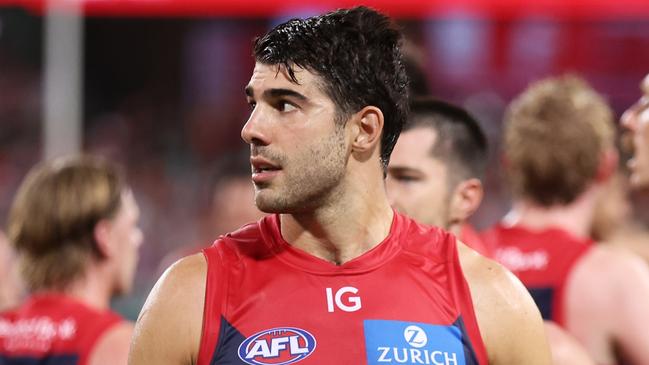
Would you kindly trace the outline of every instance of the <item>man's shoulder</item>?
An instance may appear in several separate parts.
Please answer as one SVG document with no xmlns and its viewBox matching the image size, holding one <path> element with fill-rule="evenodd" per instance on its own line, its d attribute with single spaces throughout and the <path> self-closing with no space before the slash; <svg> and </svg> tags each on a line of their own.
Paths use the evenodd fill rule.
<svg viewBox="0 0 649 365">
<path fill-rule="evenodd" d="M 521 346 L 521 342 L 527 343 L 531 350 L 521 351 L 522 358 L 515 361 L 520 364 L 523 357 L 528 364 L 530 358 L 537 358 L 542 360 L 547 356 L 542 329 L 542 323 L 540 313 L 526 289 L 516 277 L 504 267 L 498 263 L 479 254 L 459 241 L 458 246 L 459 259 L 466 280 L 470 290 L 475 313 L 481 333 L 491 360 L 495 358 L 494 363 L 511 363 L 511 360 L 497 360 L 507 358 L 511 348 Z M 525 353 L 537 353 L 530 357 Z"/>
<path fill-rule="evenodd" d="M 530 310 L 538 312 L 527 290 L 516 276 L 499 263 L 491 259 L 484 257 L 460 242 L 458 248 L 460 263 L 466 280 L 470 289 L 476 312 L 484 320 L 486 316 L 492 321 L 497 322 L 515 312 L 521 310 L 525 312 Z"/>
<path fill-rule="evenodd" d="M 207 269 L 207 263 L 203 254 L 194 254 L 178 261 L 165 271 L 152 290 L 147 299 L 140 314 L 134 331 L 129 358 L 129 362 L 137 363 L 191 363 L 190 358 L 196 358 L 200 341 L 204 306 Z"/>
<path fill-rule="evenodd" d="M 202 303 L 204 296 L 207 271 L 207 262 L 203 253 L 198 253 L 182 258 L 170 266 L 162 275 L 151 291 L 142 311 L 140 317 L 151 307 L 154 307 L 161 311 L 168 311 L 170 316 L 184 315 L 188 312 L 182 311 L 176 311 L 175 308 L 184 307 L 189 302 L 190 298 L 198 300 Z"/>
<path fill-rule="evenodd" d="M 623 248 L 599 244 L 591 248 L 576 265 L 573 276 L 573 281 L 575 285 L 587 287 L 599 288 L 599 292 L 607 282 L 611 284 L 611 289 L 634 282 L 637 277 L 644 278 L 648 276 L 646 264 L 639 256 Z"/>
<path fill-rule="evenodd" d="M 499 263 L 480 254 L 462 242 L 458 241 L 457 246 L 459 259 L 465 278 L 470 286 L 478 286 L 482 287 L 486 290 L 496 289 L 497 286 L 503 286 L 512 290 L 516 290 L 520 289 L 519 282 L 512 273 Z"/>
<path fill-rule="evenodd" d="M 407 216 L 401 214 L 401 219 L 399 223 L 401 246 L 408 251 L 412 253 L 434 259 L 443 262 L 447 261 L 454 255 L 455 249 L 455 239 L 453 235 L 442 228 L 430 225 L 422 224 Z"/>
<path fill-rule="evenodd" d="M 203 252 L 209 264 L 218 260 L 225 264 L 240 261 L 247 258 L 252 259 L 257 259 L 263 257 L 267 257 L 273 254 L 273 247 L 277 245 L 279 233 L 277 232 L 271 215 L 262 219 L 257 222 L 246 224 L 237 230 L 221 236 L 209 247 L 204 249 Z"/>
<path fill-rule="evenodd" d="M 158 282 L 152 291 L 152 295 L 157 290 L 165 288 L 174 289 L 182 289 L 182 287 L 190 287 L 194 285 L 200 286 L 199 283 L 204 281 L 207 270 L 207 261 L 202 253 L 192 254 L 179 260 L 173 264 L 163 273 Z"/>
</svg>

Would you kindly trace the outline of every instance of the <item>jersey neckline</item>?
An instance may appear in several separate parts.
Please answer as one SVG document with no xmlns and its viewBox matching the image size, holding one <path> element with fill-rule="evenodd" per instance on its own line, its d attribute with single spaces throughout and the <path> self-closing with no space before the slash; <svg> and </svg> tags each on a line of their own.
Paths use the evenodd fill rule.
<svg viewBox="0 0 649 365">
<path fill-rule="evenodd" d="M 407 229 L 408 220 L 394 210 L 392 223 L 388 235 L 377 245 L 361 255 L 341 265 L 337 265 L 328 261 L 315 256 L 288 243 L 281 235 L 281 226 L 279 214 L 270 215 L 260 220 L 259 224 L 263 239 L 279 260 L 299 270 L 315 274 L 332 276 L 339 275 L 359 274 L 375 270 L 383 265 L 400 252 L 402 248 L 400 238 Z"/>
</svg>

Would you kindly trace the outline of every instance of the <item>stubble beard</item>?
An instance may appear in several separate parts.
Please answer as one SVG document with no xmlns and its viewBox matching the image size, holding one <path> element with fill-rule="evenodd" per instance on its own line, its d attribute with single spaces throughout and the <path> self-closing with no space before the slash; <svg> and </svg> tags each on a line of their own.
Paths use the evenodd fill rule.
<svg viewBox="0 0 649 365">
<path fill-rule="evenodd" d="M 281 185 L 271 186 L 277 182 L 272 182 L 267 186 L 255 186 L 255 202 L 259 210 L 267 213 L 300 214 L 312 212 L 319 208 L 329 204 L 341 195 L 342 185 L 347 164 L 348 154 L 344 141 L 343 128 L 336 128 L 334 132 L 324 140 L 290 159 L 274 157 L 283 162 L 282 178 Z"/>
</svg>

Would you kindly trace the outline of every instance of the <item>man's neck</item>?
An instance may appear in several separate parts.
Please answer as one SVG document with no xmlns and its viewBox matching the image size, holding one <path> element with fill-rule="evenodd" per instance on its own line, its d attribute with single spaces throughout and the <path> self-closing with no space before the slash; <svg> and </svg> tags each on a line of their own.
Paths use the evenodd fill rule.
<svg viewBox="0 0 649 365">
<path fill-rule="evenodd" d="M 340 265 L 353 259 L 372 249 L 384 240 L 390 232 L 394 213 L 388 202 L 383 185 L 370 186 L 359 184 L 359 188 L 351 189 L 337 198 L 335 202 L 311 212 L 300 214 L 284 214 L 280 215 L 281 223 L 281 233 L 285 240 L 295 247 L 327 261 Z"/>
<path fill-rule="evenodd" d="M 503 224 L 509 226 L 520 225 L 535 230 L 540 230 L 552 228 L 557 228 L 568 232 L 577 237 L 588 237 L 590 234 L 598 192 L 595 188 L 591 187 L 570 204 L 562 205 L 556 205 L 549 207 L 542 206 L 529 200 L 520 200 L 515 202 L 511 211 L 507 214 L 503 220 Z"/>
<path fill-rule="evenodd" d="M 77 299 L 89 306 L 98 309 L 105 309 L 109 308 L 111 295 L 112 290 L 109 285 L 109 281 L 106 277 L 106 272 L 102 268 L 90 267 L 87 271 L 84 277 L 75 282 L 65 290 L 65 294 Z"/>
</svg>

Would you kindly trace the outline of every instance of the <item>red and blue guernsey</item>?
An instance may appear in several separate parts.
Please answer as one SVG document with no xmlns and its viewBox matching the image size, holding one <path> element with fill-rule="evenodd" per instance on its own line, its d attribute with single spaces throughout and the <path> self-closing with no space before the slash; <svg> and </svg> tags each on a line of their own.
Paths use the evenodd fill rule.
<svg viewBox="0 0 649 365">
<path fill-rule="evenodd" d="M 390 233 L 383 242 L 360 257 L 338 266 L 294 248 L 281 237 L 279 215 L 268 216 L 216 241 L 213 246 L 204 250 L 208 265 L 206 297 L 198 365 L 267 364 L 339 364 L 343 365 L 380 364 L 487 365 L 487 355 L 478 328 L 468 287 L 461 269 L 454 237 L 438 228 L 423 226 L 404 216 L 395 213 Z"/>
<path fill-rule="evenodd" d="M 86 365 L 96 342 L 110 327 L 124 320 L 118 315 L 109 311 L 100 311 L 92 308 L 74 299 L 59 294 L 50 293 L 33 296 L 23 305 L 17 309 L 0 314 L 0 364 L 5 365 Z"/>
<path fill-rule="evenodd" d="M 561 325 L 565 325 L 564 300 L 566 283 L 573 269 L 578 261 L 592 246 L 592 240 L 585 238 L 578 238 L 566 231 L 556 228 L 534 231 L 522 226 L 506 226 L 502 224 L 498 224 L 482 234 L 483 238 L 494 250 L 494 258 L 515 274 L 527 288 L 539 308 L 544 319 L 552 320 Z"/>
</svg>

